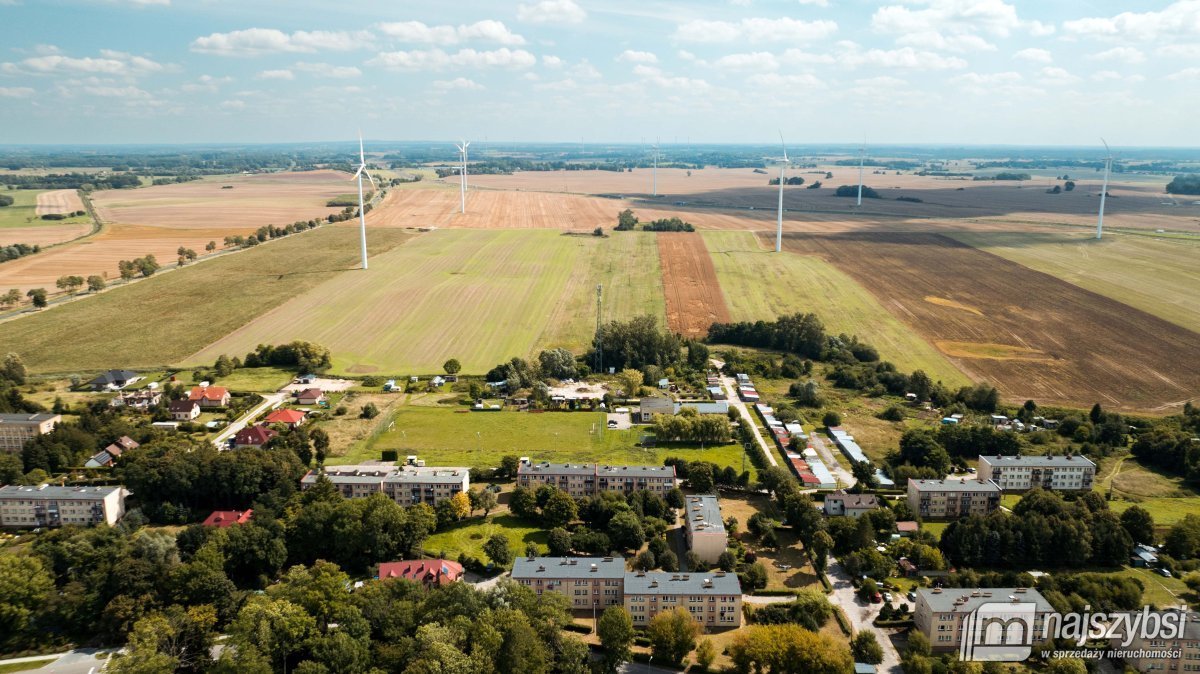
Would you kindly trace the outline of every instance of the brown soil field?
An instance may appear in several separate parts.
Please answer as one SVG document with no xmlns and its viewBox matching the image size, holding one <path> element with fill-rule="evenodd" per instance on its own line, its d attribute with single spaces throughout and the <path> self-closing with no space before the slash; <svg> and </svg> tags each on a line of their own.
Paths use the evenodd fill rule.
<svg viewBox="0 0 1200 674">
<path fill-rule="evenodd" d="M 84 206 L 75 189 L 64 189 L 40 193 L 37 197 L 36 215 L 69 213 L 77 211 L 84 210 Z"/>
<path fill-rule="evenodd" d="M 599 225 L 608 228 L 615 226 L 618 212 L 627 206 L 623 201 L 598 197 L 538 192 L 510 192 L 495 190 L 471 190 L 467 196 L 467 214 L 460 213 L 460 197 L 458 192 L 444 189 L 389 190 L 383 203 L 370 213 L 368 225 L 387 227 L 437 227 L 499 229 L 547 228 L 565 230 L 590 231 Z"/>
<path fill-rule="evenodd" d="M 357 190 L 346 173 L 328 170 L 214 177 L 191 182 L 126 190 L 106 190 L 95 193 L 93 199 L 99 216 L 104 222 L 178 229 L 222 229 L 248 233 L 255 228 L 267 224 L 286 225 L 298 220 L 324 216 L 342 210 L 325 206 L 328 199 Z"/>
<path fill-rule="evenodd" d="M 0 228 L 0 246 L 21 243 L 44 246 L 66 242 L 85 235 L 92 230 L 92 225 L 88 223 L 73 223 L 75 224 L 53 225 L 28 227 Z"/>
<path fill-rule="evenodd" d="M 731 316 L 704 240 L 699 234 L 664 232 L 656 235 L 664 287 L 668 328 L 686 337 L 701 337 L 706 334 L 710 325 L 715 322 L 731 322 Z"/>
<path fill-rule="evenodd" d="M 968 375 L 992 382 L 1008 400 L 1033 399 L 1040 402 L 1086 407 L 1097 401 L 1110 409 L 1165 412 L 1200 394 L 1200 367 L 1191 356 L 1200 350 L 1200 335 L 1131 307 L 938 234 L 905 232 L 875 233 L 785 235 L 786 250 L 821 257 L 842 269 L 876 296 L 897 317 L 935 345 Z"/>
</svg>

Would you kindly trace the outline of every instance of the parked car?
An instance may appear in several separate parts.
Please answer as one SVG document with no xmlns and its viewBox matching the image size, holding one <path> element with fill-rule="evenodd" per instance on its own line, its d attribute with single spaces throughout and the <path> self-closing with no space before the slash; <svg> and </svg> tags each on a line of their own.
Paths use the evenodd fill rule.
<svg viewBox="0 0 1200 674">
<path fill-rule="evenodd" d="M 1167 578 L 1171 578 L 1172 576 L 1171 572 L 1167 569 L 1164 568 L 1160 568 L 1155 571 L 1160 575 Z"/>
<path fill-rule="evenodd" d="M 967 472 L 971 474 L 975 474 L 977 473 L 977 469 L 973 467 L 968 467 Z"/>
<path fill-rule="evenodd" d="M 914 602 L 915 602 L 917 597 L 915 592 L 913 591 L 909 591 L 906 596 L 909 601 Z"/>
<path fill-rule="evenodd" d="M 890 604 L 893 600 L 893 595 L 889 592 L 883 592 L 883 601 Z"/>
<path fill-rule="evenodd" d="M 882 596 L 879 592 L 875 592 L 871 597 L 871 603 L 882 603 Z"/>
</svg>

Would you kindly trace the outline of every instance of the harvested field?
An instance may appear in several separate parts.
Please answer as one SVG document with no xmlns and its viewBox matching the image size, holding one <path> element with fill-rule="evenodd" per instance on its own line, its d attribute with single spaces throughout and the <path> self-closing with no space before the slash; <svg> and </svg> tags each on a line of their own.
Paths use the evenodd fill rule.
<svg viewBox="0 0 1200 674">
<path fill-rule="evenodd" d="M 37 195 L 36 215 L 40 216 L 48 214 L 63 214 L 84 210 L 84 205 L 78 194 L 77 190 L 71 189 L 63 189 L 44 192 Z"/>
<path fill-rule="evenodd" d="M 0 228 L 0 246 L 21 243 L 33 245 L 47 246 L 72 240 L 88 234 L 92 229 L 92 224 L 85 222 L 79 222 L 71 224 L 61 224 L 42 226 Z"/>
<path fill-rule="evenodd" d="M 692 233 L 658 233 L 657 238 L 658 249 L 666 300 L 667 326 L 674 332 L 690 338 L 704 337 L 713 322 L 730 322 L 730 314 L 710 256 L 701 235 Z"/>
<path fill-rule="evenodd" d="M 458 192 L 446 189 L 390 190 L 382 205 L 371 213 L 375 218 L 373 226 L 472 228 L 481 229 L 552 229 L 589 232 L 598 226 L 608 229 L 615 226 L 618 212 L 627 206 L 623 201 L 597 197 L 529 192 L 507 192 L 492 190 L 470 190 L 467 196 L 467 214 L 460 213 L 460 196 Z"/>
<path fill-rule="evenodd" d="M 20 229 L 43 227 L 56 227 L 68 224 L 91 223 L 91 219 L 87 215 L 57 220 L 43 220 L 39 217 L 44 212 L 38 207 L 44 195 L 59 192 L 70 192 L 74 196 L 74 191 L 64 190 L 51 192 L 25 189 L 15 190 L 0 189 L 0 193 L 13 199 L 14 203 L 8 206 L 0 207 L 0 243 L 11 241 L 10 234 L 7 230 L 15 228 Z M 70 210 L 80 210 L 84 207 L 80 204 L 78 209 Z M 0 188 L 4 184 L 0 180 Z"/>
<path fill-rule="evenodd" d="M 966 373 L 993 382 L 1005 398 L 1088 407 L 1095 401 L 1120 410 L 1167 411 L 1200 392 L 1200 366 L 1189 355 L 1200 349 L 1200 335 L 1139 310 L 943 236 L 924 233 L 855 233 L 831 235 L 786 235 L 786 250 L 827 259 L 863 285 L 902 321 L 935 344 L 951 342 L 949 357 Z M 942 297 L 962 305 L 978 308 L 982 315 L 924 301 L 927 296 Z"/>
</svg>

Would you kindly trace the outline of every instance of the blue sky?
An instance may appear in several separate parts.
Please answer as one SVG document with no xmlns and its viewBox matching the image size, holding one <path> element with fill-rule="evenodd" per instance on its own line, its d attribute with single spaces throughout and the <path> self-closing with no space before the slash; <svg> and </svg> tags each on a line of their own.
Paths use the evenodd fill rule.
<svg viewBox="0 0 1200 674">
<path fill-rule="evenodd" d="M 645 136 L 701 142 L 769 142 L 780 127 L 792 142 L 1019 144 L 1094 144 L 1100 135 L 1119 145 L 1196 145 L 1195 121 L 1200 101 L 1200 0 L 1163 1 L 845 0 L 519 0 L 515 2 L 376 0 L 0 0 L 0 143 L 261 142 L 337 140 L 352 137 L 359 126 L 370 139 L 488 138 L 493 141 L 637 142 Z"/>
</svg>

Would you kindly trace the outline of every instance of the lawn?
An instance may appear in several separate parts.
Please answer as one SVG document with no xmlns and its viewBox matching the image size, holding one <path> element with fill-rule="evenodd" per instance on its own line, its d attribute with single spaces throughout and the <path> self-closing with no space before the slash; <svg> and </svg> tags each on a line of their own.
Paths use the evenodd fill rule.
<svg viewBox="0 0 1200 674">
<path fill-rule="evenodd" d="M 256 368 L 240 368 L 235 370 L 229 375 L 218 379 L 213 383 L 240 392 L 271 393 L 291 382 L 295 375 L 292 371 L 271 367 L 260 367 Z"/>
<path fill-rule="evenodd" d="M 54 662 L 59 658 L 56 657 L 49 657 L 32 661 L 16 663 L 0 664 L 0 674 L 6 674 L 16 672 L 20 672 L 31 671 L 41 669 Z"/>
<path fill-rule="evenodd" d="M 485 518 L 474 518 L 457 523 L 447 529 L 437 532 L 425 540 L 423 548 L 427 554 L 455 561 L 462 552 L 488 563 L 489 560 L 483 551 L 483 546 L 489 538 L 498 533 L 505 535 L 509 540 L 509 546 L 514 557 L 524 555 L 527 543 L 537 543 L 544 552 L 547 544 L 548 532 L 525 520 L 512 515 L 495 515 Z"/>
<path fill-rule="evenodd" d="M 328 346 L 334 354 L 334 372 L 394 376 L 440 372 L 445 360 L 457 357 L 466 373 L 481 374 L 513 356 L 530 357 L 540 349 L 559 346 L 582 350 L 595 330 L 596 284 L 604 283 L 606 316 L 613 319 L 641 313 L 664 314 L 662 288 L 651 236 L 601 238 L 573 236 L 546 230 L 446 230 L 432 231 L 373 260 L 368 273 L 341 275 L 294 297 L 291 301 L 187 359 L 207 363 L 221 353 L 242 353 L 259 343 L 304 339 Z"/>
<path fill-rule="evenodd" d="M 0 229 L 6 228 L 63 225 L 91 221 L 88 215 L 67 218 L 60 220 L 44 220 L 36 215 L 37 198 L 39 194 L 49 190 L 12 190 L 0 189 L 0 194 L 13 197 L 14 201 L 12 205 L 0 208 Z"/>
<path fill-rule="evenodd" d="M 923 530 L 930 532 L 940 540 L 943 533 L 949 525 L 949 522 L 922 522 L 920 526 Z"/>
<path fill-rule="evenodd" d="M 1162 608 L 1173 606 L 1178 606 L 1186 601 L 1190 592 L 1182 580 L 1175 578 L 1169 578 L 1163 577 L 1152 571 L 1144 568 L 1126 567 L 1113 575 L 1136 578 L 1144 585 L 1143 602 Z M 1189 597 L 1194 601 L 1196 596 Z"/>
<path fill-rule="evenodd" d="M 934 379 L 940 379 L 951 387 L 969 384 L 969 379 L 949 362 L 941 353 L 898 320 L 867 291 L 847 275 L 820 257 L 791 254 L 777 254 L 761 249 L 753 233 L 732 231 L 705 231 L 703 235 L 711 255 L 731 313 L 734 320 L 771 320 L 780 315 L 799 312 L 811 312 L 819 316 L 830 332 L 854 334 L 875 346 L 883 358 L 892 362 L 905 372 L 921 368 Z"/>
<path fill-rule="evenodd" d="M 396 449 L 400 457 L 416 454 L 430 465 L 459 466 L 496 466 L 504 455 L 530 456 L 534 461 L 569 462 L 593 462 L 613 464 L 659 465 L 669 456 L 708 461 L 741 470 L 743 450 L 740 445 L 637 447 L 642 430 L 637 427 L 627 431 L 610 431 L 605 428 L 605 416 L 601 413 L 577 412 L 471 412 L 459 406 L 435 407 L 405 405 L 396 409 L 391 420 L 395 425 L 389 430 L 343 455 L 330 458 L 329 464 L 344 464 L 379 458 L 381 450 Z M 747 460 L 746 467 L 754 477 L 755 471 Z"/>
<path fill-rule="evenodd" d="M 1095 490 L 1107 496 L 1111 490 L 1110 510 L 1119 513 L 1135 505 L 1148 511 L 1154 519 L 1156 526 L 1161 529 L 1177 522 L 1186 515 L 1197 512 L 1197 499 L 1200 494 L 1183 483 L 1183 478 L 1142 465 L 1130 456 L 1102 459 L 1098 467 Z"/>
<path fill-rule="evenodd" d="M 359 257 L 358 232 L 350 227 L 326 227 L 209 261 L 7 322 L 3 326 L 5 350 L 18 352 L 32 373 L 85 373 L 120 367 L 139 369 L 160 367 L 181 360 L 298 294 L 354 267 Z M 411 236 L 402 230 L 382 229 L 374 232 L 368 242 L 375 255 L 398 245 Z M 284 342 L 282 336 L 268 335 L 264 343 Z M 211 365 L 217 354 L 193 362 Z M 229 351 L 230 355 L 243 355 L 248 349 Z"/>
</svg>

